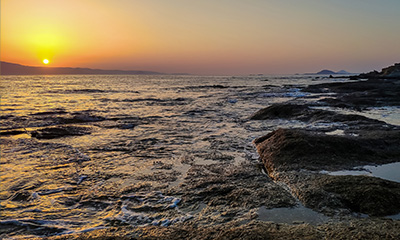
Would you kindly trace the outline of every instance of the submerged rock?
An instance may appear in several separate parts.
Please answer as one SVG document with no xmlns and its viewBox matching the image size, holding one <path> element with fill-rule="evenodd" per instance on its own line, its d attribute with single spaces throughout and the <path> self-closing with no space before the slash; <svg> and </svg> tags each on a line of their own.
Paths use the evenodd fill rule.
<svg viewBox="0 0 400 240">
<path fill-rule="evenodd" d="M 61 126 L 63 127 L 59 127 L 45 128 L 31 132 L 31 136 L 36 138 L 39 139 L 51 139 L 64 137 L 69 136 L 78 136 L 83 135 L 90 134 L 90 129 L 85 127 L 65 126 Z"/>
</svg>

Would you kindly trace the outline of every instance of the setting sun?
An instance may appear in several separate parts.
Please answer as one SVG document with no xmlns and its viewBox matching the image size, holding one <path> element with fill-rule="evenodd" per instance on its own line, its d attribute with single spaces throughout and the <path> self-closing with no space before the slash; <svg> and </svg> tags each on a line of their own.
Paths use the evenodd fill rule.
<svg viewBox="0 0 400 240">
<path fill-rule="evenodd" d="M 47 59 L 43 59 L 43 63 L 46 65 L 49 64 L 50 61 Z"/>
</svg>

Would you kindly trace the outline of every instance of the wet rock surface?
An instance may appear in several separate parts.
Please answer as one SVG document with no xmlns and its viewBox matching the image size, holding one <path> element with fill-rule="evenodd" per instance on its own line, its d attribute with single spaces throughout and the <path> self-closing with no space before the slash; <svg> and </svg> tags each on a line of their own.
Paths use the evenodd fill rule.
<svg viewBox="0 0 400 240">
<path fill-rule="evenodd" d="M 349 136 L 334 136 L 297 129 L 279 129 L 255 140 L 254 141 L 261 158 L 267 169 L 272 173 L 276 171 L 299 170 L 303 169 L 314 170 L 330 170 L 345 169 L 372 163 L 379 164 L 394 162 L 399 161 L 400 151 L 400 131 L 394 131 L 375 132 L 375 136 L 365 136 L 361 137 Z"/>
</svg>

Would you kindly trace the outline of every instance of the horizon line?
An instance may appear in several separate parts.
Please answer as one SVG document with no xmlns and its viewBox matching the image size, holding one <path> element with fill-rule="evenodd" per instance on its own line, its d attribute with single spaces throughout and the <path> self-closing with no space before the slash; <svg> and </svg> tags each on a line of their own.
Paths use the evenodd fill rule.
<svg viewBox="0 0 400 240">
<path fill-rule="evenodd" d="M 184 72 L 175 72 L 171 73 L 165 72 L 161 72 L 153 70 L 132 70 L 110 69 L 95 68 L 85 67 L 72 67 L 68 66 L 56 67 L 45 65 L 47 66 L 33 65 L 26 65 L 19 63 L 11 62 L 0 60 L 0 63 L 4 63 L 16 65 L 24 67 L 32 68 L 51 69 L 71 69 L 83 70 L 102 71 L 119 72 L 123 73 L 126 72 L 126 75 L 135 75 L 135 73 L 127 73 L 130 72 L 146 72 L 150 75 L 156 74 L 157 75 L 181 75 L 204 76 L 256 76 L 279 75 L 330 75 L 328 74 L 319 74 L 317 73 L 326 70 L 334 72 L 331 74 L 339 74 L 337 73 L 344 70 L 342 69 L 336 72 L 329 69 L 323 69 L 317 72 L 313 73 L 306 72 L 300 73 L 299 72 L 295 73 L 276 73 L 272 74 L 268 73 L 259 73 L 237 74 L 203 74 Z M 72 75 L 68 73 L 54 74 L 55 75 Z M 348 74 L 360 74 L 358 73 L 348 72 Z M 19 75 L 17 74 L 5 74 L 8 75 Z M 87 75 L 97 75 L 95 74 L 84 74 Z M 116 73 L 112 74 L 110 75 L 115 75 Z M 141 74 L 144 75 L 146 74 Z"/>
</svg>

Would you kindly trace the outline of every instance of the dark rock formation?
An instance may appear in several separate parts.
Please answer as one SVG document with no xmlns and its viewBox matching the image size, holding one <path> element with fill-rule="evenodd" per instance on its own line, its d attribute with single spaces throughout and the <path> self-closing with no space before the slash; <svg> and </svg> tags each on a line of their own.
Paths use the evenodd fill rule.
<svg viewBox="0 0 400 240">
<path fill-rule="evenodd" d="M 314 133 L 303 130 L 279 129 L 255 140 L 254 139 L 259 155 L 271 175 L 276 171 L 282 171 L 306 169 L 311 170 L 332 170 L 343 169 L 373 163 L 380 164 L 394 162 L 400 160 L 400 131 L 383 132 L 381 135 L 377 133 L 372 136 L 359 137 L 341 136 L 332 136 L 324 134 Z"/>
</svg>

